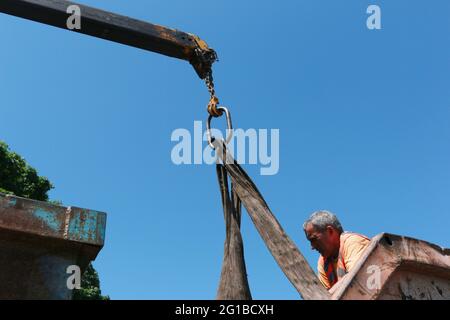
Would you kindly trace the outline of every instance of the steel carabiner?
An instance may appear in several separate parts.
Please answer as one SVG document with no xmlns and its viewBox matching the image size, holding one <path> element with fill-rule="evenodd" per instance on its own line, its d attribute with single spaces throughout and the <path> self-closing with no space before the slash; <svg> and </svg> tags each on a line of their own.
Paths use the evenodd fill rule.
<svg viewBox="0 0 450 320">
<path fill-rule="evenodd" d="M 226 107 L 220 106 L 216 109 L 225 112 L 227 123 L 227 135 L 225 141 L 227 145 L 231 140 L 233 136 L 233 130 L 232 126 L 231 115 L 229 111 Z M 211 127 L 211 119 L 215 116 L 211 115 L 210 114 L 206 123 L 206 133 L 208 141 L 209 144 L 211 148 L 215 149 L 215 148 L 212 142 Z"/>
</svg>

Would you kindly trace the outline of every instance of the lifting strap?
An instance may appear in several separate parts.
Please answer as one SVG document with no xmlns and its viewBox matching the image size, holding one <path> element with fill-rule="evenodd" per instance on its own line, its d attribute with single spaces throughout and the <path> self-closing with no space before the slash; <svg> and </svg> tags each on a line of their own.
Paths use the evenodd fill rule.
<svg viewBox="0 0 450 320">
<path fill-rule="evenodd" d="M 295 244 L 285 232 L 269 208 L 264 199 L 251 179 L 241 167 L 226 150 L 226 143 L 222 140 L 212 139 L 212 143 L 216 151 L 217 159 L 221 161 L 222 165 L 217 164 L 217 169 L 224 207 L 224 211 L 227 228 L 227 239 L 225 243 L 225 252 L 221 277 L 218 293 L 218 298 L 227 299 L 245 299 L 246 294 L 250 298 L 244 261 L 242 240 L 240 232 L 240 207 L 240 201 L 244 205 L 256 228 L 272 255 L 284 273 L 304 300 L 326 300 L 330 299 L 330 295 L 320 282 L 312 269 Z M 235 199 L 232 205 L 226 194 L 228 194 L 227 175 L 231 177 L 232 191 Z"/>
<path fill-rule="evenodd" d="M 221 276 L 217 296 L 217 300 L 250 300 L 252 299 L 248 283 L 243 248 L 243 243 L 240 230 L 241 218 L 241 205 L 239 197 L 236 194 L 233 185 L 231 187 L 232 192 L 230 197 L 227 174 L 225 168 L 222 164 L 216 164 L 216 170 L 220 188 L 226 228 L 226 236 L 224 248 L 224 256 L 222 266 Z"/>
</svg>

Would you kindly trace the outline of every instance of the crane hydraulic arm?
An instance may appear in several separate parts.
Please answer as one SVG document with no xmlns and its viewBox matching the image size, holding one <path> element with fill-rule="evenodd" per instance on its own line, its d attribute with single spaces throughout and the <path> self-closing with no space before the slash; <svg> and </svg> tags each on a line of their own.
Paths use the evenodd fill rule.
<svg viewBox="0 0 450 320">
<path fill-rule="evenodd" d="M 67 22 L 71 14 L 68 9 L 74 7 L 79 8 L 80 28 L 71 30 L 77 32 L 158 53 L 190 62 L 201 79 L 205 79 L 213 64 L 217 59 L 216 52 L 203 41 L 195 35 L 138 20 L 64 0 L 0 0 L 0 12 L 50 25 L 68 30 Z"/>
</svg>

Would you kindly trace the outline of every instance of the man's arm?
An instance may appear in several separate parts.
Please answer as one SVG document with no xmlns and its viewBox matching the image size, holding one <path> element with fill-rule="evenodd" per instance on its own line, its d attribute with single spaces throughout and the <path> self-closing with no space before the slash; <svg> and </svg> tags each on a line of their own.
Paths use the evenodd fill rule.
<svg viewBox="0 0 450 320">
<path fill-rule="evenodd" d="M 344 261 L 347 272 L 350 272 L 354 267 L 357 262 L 370 242 L 371 241 L 361 236 L 355 234 L 350 236 L 345 242 L 344 247 Z"/>
</svg>

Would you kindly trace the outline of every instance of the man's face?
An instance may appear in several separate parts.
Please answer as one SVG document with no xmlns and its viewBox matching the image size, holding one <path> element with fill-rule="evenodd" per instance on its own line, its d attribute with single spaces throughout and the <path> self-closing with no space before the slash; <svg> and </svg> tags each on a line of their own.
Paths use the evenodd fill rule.
<svg viewBox="0 0 450 320">
<path fill-rule="evenodd" d="M 336 242 L 333 236 L 334 228 L 330 227 L 322 231 L 317 230 L 312 224 L 308 224 L 305 229 L 305 234 L 308 240 L 311 244 L 311 249 L 318 251 L 325 259 L 332 255 L 336 252 L 336 246 L 335 242 Z M 339 250 L 339 247 L 337 247 L 337 250 Z"/>
</svg>

